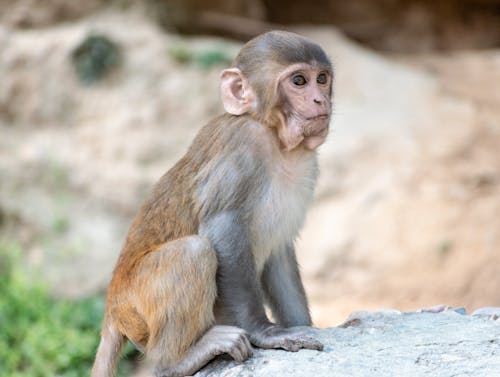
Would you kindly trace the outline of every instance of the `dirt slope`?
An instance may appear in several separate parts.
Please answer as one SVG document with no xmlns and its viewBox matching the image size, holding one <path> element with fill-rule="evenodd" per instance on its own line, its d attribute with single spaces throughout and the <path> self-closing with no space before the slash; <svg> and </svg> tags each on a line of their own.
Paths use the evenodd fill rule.
<svg viewBox="0 0 500 377">
<path fill-rule="evenodd" d="M 315 201 L 297 247 L 316 323 L 322 326 L 337 324 L 352 310 L 388 306 L 406 310 L 437 303 L 474 307 L 500 304 L 500 218 L 500 101 L 500 51 L 474 52 L 440 56 L 384 56 L 358 46 L 331 28 L 296 28 L 324 45 L 336 66 L 335 109 L 331 136 L 320 152 L 322 172 Z M 198 63 L 178 64 L 170 51 L 175 47 L 193 51 L 223 51 L 232 56 L 240 44 L 213 38 L 186 39 L 165 33 L 138 11 L 123 13 L 108 10 L 73 22 L 40 29 L 22 30 L 0 25 L 0 208 L 2 232 L 26 245 L 28 265 L 42 269 L 58 294 L 73 296 L 89 294 L 105 288 L 132 215 L 156 179 L 181 156 L 198 128 L 222 110 L 218 97 L 218 76 L 222 66 L 203 68 Z M 124 57 L 122 67 L 97 85 L 85 86 L 78 81 L 68 56 L 89 32 L 102 32 L 122 47 Z"/>
</svg>

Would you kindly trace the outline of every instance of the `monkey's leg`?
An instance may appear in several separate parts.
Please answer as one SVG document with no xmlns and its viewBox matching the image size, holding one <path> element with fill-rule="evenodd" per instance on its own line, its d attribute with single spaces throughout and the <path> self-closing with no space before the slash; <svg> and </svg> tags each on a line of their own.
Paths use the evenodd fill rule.
<svg viewBox="0 0 500 377">
<path fill-rule="evenodd" d="M 321 343 L 305 335 L 295 329 L 287 329 L 270 322 L 265 313 L 262 288 L 258 279 L 252 252 L 252 247 L 245 227 L 243 226 L 237 211 L 229 211 L 217 215 L 202 225 L 201 234 L 206 235 L 211 241 L 218 254 L 219 266 L 217 277 L 218 299 L 216 305 L 217 322 L 235 325 L 244 329 L 249 333 L 250 341 L 255 345 L 262 348 L 281 348 L 291 351 L 296 351 L 302 348 L 319 350 L 323 347 Z"/>
<path fill-rule="evenodd" d="M 271 308 L 276 321 L 281 325 L 285 327 L 298 326 L 311 326 L 311 320 L 305 291 L 301 279 L 293 246 L 287 246 L 285 250 L 272 254 L 264 267 L 262 278 L 263 286 L 266 296 L 267 301 Z"/>
<path fill-rule="evenodd" d="M 167 243 L 145 256 L 139 267 L 135 283 L 136 291 L 135 297 L 139 300 L 138 310 L 148 326 L 149 336 L 146 346 L 146 353 L 153 365 L 156 376 L 183 376 L 195 373 L 215 356 L 223 353 L 227 353 L 240 362 L 249 357 L 251 348 L 245 333 L 242 329 L 231 327 L 214 327 L 213 309 L 216 293 L 215 277 L 217 268 L 217 261 L 215 252 L 207 239 L 197 236 L 191 236 Z"/>
<path fill-rule="evenodd" d="M 277 343 L 284 342 L 288 344 L 285 348 L 290 350 L 295 351 L 301 348 L 309 348 L 321 350 L 324 346 L 315 339 L 305 336 L 302 328 L 294 328 L 291 326 L 311 326 L 311 319 L 304 288 L 301 279 L 293 246 L 288 246 L 286 249 L 277 253 L 273 253 L 265 265 L 262 276 L 263 287 L 266 295 L 266 298 L 272 310 L 274 316 L 279 325 L 286 327 L 285 329 L 275 328 L 268 328 L 264 332 L 254 336 L 254 341 L 262 347 L 272 346 Z"/>
</svg>

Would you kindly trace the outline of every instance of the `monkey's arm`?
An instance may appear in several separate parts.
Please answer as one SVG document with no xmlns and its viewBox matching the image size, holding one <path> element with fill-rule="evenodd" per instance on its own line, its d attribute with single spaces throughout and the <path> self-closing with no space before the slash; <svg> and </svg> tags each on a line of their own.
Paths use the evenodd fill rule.
<svg viewBox="0 0 500 377">
<path fill-rule="evenodd" d="M 297 263 L 294 246 L 289 244 L 285 249 L 277 253 L 273 253 L 264 268 L 262 276 L 263 286 L 267 301 L 271 308 L 274 316 L 277 322 L 284 327 L 299 326 L 311 326 L 311 320 L 305 291 L 301 279 Z"/>
<path fill-rule="evenodd" d="M 257 277 L 254 260 L 252 256 L 251 244 L 237 210 L 223 212 L 214 216 L 200 226 L 200 234 L 208 238 L 216 251 L 218 260 L 217 283 L 217 299 L 215 311 L 217 322 L 223 324 L 232 324 L 243 328 L 250 333 L 262 330 L 272 325 L 265 313 L 263 303 L 262 291 Z"/>
<path fill-rule="evenodd" d="M 210 239 L 217 253 L 218 261 L 217 283 L 218 295 L 215 312 L 217 322 L 223 324 L 231 324 L 241 327 L 249 333 L 250 340 L 254 345 L 264 348 L 281 348 L 291 351 L 297 351 L 302 348 L 321 350 L 323 347 L 321 343 L 309 337 L 303 335 L 301 331 L 284 328 L 270 322 L 265 313 L 263 302 L 262 291 L 255 267 L 250 240 L 243 225 L 240 214 L 234 210 L 220 213 L 202 224 L 200 234 Z"/>
</svg>

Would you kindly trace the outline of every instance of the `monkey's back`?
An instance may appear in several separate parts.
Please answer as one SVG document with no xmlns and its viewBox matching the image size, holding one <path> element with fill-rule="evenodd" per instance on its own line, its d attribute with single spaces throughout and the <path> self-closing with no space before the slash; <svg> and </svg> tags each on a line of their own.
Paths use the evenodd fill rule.
<svg viewBox="0 0 500 377">
<path fill-rule="evenodd" d="M 168 171 L 160 179 L 155 185 L 149 197 L 140 208 L 131 225 L 113 275 L 129 275 L 140 259 L 145 255 L 166 242 L 190 235 L 197 234 L 200 221 L 208 216 L 232 206 L 237 207 L 243 205 L 247 198 L 242 196 L 241 191 L 247 196 L 256 193 L 255 188 L 262 183 L 253 179 L 257 176 L 263 176 L 262 172 L 264 161 L 256 162 L 255 147 L 248 144 L 257 143 L 258 136 L 254 134 L 260 132 L 254 122 L 243 116 L 238 118 L 225 114 L 210 122 L 200 130 L 184 156 Z M 240 192 L 239 196 L 233 196 L 233 192 Z"/>
</svg>

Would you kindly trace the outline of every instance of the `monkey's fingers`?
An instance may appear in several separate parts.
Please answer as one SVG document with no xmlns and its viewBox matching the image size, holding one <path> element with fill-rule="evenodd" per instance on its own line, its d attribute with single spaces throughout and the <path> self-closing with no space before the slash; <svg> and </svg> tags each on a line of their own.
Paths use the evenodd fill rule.
<svg viewBox="0 0 500 377">
<path fill-rule="evenodd" d="M 252 343 L 256 345 L 257 347 L 269 349 L 274 348 L 274 349 L 279 348 L 292 352 L 296 352 L 301 349 L 323 350 L 323 344 L 315 339 L 308 336 L 304 335 L 302 330 L 275 328 L 270 332 L 276 332 L 271 335 L 262 333 L 254 334 L 251 338 Z"/>
<path fill-rule="evenodd" d="M 221 342 L 219 350 L 220 353 L 226 353 L 230 355 L 233 359 L 239 362 L 242 362 L 249 358 L 253 354 L 253 350 L 251 345 L 245 332 L 241 329 L 237 328 L 233 328 L 224 334 L 224 340 Z"/>
<path fill-rule="evenodd" d="M 242 341 L 243 342 L 238 343 L 238 347 L 242 356 L 243 356 L 242 360 L 236 360 L 241 362 L 244 361 L 253 355 L 253 349 L 249 341 L 247 336 L 245 335 Z"/>
<path fill-rule="evenodd" d="M 245 334 L 244 340 L 242 346 L 244 347 L 245 353 L 247 358 L 253 356 L 254 351 L 250 341 L 247 334 Z"/>
<path fill-rule="evenodd" d="M 324 347 L 322 343 L 315 339 L 310 337 L 304 336 L 298 337 L 288 338 L 285 339 L 283 348 L 290 351 L 295 352 L 301 349 L 308 349 L 322 351 Z"/>
</svg>

